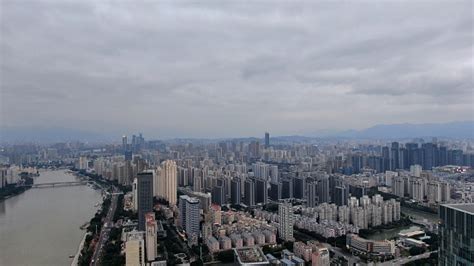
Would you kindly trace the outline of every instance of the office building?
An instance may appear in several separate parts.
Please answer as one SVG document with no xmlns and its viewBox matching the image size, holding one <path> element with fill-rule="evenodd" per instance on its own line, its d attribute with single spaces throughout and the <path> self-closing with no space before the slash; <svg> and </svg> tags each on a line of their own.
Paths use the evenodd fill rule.
<svg viewBox="0 0 474 266">
<path fill-rule="evenodd" d="M 439 226 L 439 266 L 452 265 L 474 265 L 474 203 L 466 203 L 464 204 L 450 204 L 440 205 L 439 212 L 441 222 Z"/>
<path fill-rule="evenodd" d="M 124 135 L 122 137 L 122 150 L 124 153 L 127 149 L 127 137 L 128 136 Z"/>
<path fill-rule="evenodd" d="M 153 211 L 153 172 L 144 172 L 137 175 L 137 196 L 139 228 L 140 231 L 145 231 L 146 220 L 145 217 L 146 213 Z"/>
<path fill-rule="evenodd" d="M 265 134 L 265 148 L 269 148 L 270 146 L 270 135 L 267 131 Z"/>
<path fill-rule="evenodd" d="M 280 203 L 278 207 L 279 221 L 279 227 L 278 229 L 279 237 L 285 241 L 294 241 L 293 234 L 294 216 L 293 212 L 292 205 L 291 203 L 284 202 L 286 203 Z"/>
</svg>

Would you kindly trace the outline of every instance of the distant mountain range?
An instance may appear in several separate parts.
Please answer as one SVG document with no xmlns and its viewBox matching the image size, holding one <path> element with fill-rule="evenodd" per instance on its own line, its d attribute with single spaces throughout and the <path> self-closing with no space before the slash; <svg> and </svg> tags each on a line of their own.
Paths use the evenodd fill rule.
<svg viewBox="0 0 474 266">
<path fill-rule="evenodd" d="M 453 138 L 474 138 L 474 121 L 464 121 L 460 122 L 438 123 L 416 124 L 400 124 L 378 125 L 362 130 L 350 130 L 338 132 L 329 131 L 327 130 L 305 136 L 272 136 L 273 140 L 302 142 L 309 141 L 314 138 L 334 138 L 367 139 L 396 139 L 411 138 L 430 137 Z M 27 142 L 48 143 L 70 141 L 97 142 L 102 142 L 119 141 L 120 134 L 114 135 L 106 135 L 82 130 L 59 128 L 48 128 L 25 127 L 21 128 L 0 128 L 0 143 L 16 143 Z M 192 138 L 177 138 L 177 140 L 197 140 Z M 260 139 L 258 138 L 242 138 L 242 140 L 247 139 Z"/>
<path fill-rule="evenodd" d="M 397 139 L 406 138 L 429 137 L 461 138 L 474 138 L 474 121 L 463 121 L 461 122 L 437 123 L 415 124 L 410 124 L 406 123 L 402 124 L 378 125 L 362 130 L 350 130 L 332 134 L 330 137 L 352 138 L 371 139 Z"/>
<path fill-rule="evenodd" d="M 48 143 L 72 141 L 93 142 L 97 142 L 110 141 L 113 136 L 107 136 L 97 133 L 82 130 L 61 128 L 25 127 L 20 127 L 16 128 L 4 128 L 0 129 L 0 143 L 22 143 L 27 142 L 44 143 Z"/>
</svg>

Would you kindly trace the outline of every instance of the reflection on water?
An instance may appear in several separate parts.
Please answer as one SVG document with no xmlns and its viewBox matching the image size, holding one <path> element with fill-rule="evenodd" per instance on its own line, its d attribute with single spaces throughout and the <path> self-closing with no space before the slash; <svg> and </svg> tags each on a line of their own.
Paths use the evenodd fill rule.
<svg viewBox="0 0 474 266">
<path fill-rule="evenodd" d="M 73 186 L 69 187 L 61 187 L 30 189 L 23 193 L 0 202 L 0 265 L 70 265 L 69 255 L 75 254 L 84 233 L 79 227 L 91 218 L 97 209 L 94 204 L 101 199 L 100 193 L 87 186 Z M 35 183 L 42 183 L 64 181 L 73 181 L 77 178 L 63 171 L 44 171 L 35 179 Z"/>
<path fill-rule="evenodd" d="M 421 230 L 422 229 L 418 226 L 407 226 L 403 227 L 400 227 L 392 229 L 383 230 L 382 232 L 378 232 L 368 237 L 368 239 L 375 240 L 381 240 L 390 239 L 394 238 L 398 236 L 398 233 L 404 233 L 417 230 Z"/>
<path fill-rule="evenodd" d="M 437 223 L 438 219 L 439 219 L 437 214 L 430 213 L 417 210 L 404 207 L 401 207 L 401 212 L 405 214 L 413 217 L 418 220 L 421 220 L 426 219 L 431 222 L 436 223 Z"/>
</svg>

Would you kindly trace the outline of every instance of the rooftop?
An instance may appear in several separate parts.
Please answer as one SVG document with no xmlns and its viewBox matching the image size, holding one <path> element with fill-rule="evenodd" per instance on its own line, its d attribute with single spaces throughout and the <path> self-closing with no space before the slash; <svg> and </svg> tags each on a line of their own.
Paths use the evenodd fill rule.
<svg viewBox="0 0 474 266">
<path fill-rule="evenodd" d="M 249 264 L 254 263 L 258 264 L 264 262 L 268 263 L 268 260 L 260 248 L 256 247 L 246 247 L 244 248 L 234 249 L 234 251 L 239 262 L 242 263 Z"/>
<path fill-rule="evenodd" d="M 474 214 L 474 203 L 462 203 L 458 204 L 447 204 L 443 205 L 454 209 L 455 209 L 472 214 Z"/>
</svg>

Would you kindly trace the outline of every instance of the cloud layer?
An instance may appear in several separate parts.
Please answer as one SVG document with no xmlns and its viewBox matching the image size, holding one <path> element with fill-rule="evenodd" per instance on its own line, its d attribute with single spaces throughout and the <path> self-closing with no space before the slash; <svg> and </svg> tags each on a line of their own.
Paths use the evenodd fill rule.
<svg viewBox="0 0 474 266">
<path fill-rule="evenodd" d="M 1 125 L 7 127 L 38 125 L 56 127 L 77 128 L 100 132 L 122 132 L 141 131 L 155 137 L 191 136 L 202 137 L 260 135 L 267 130 L 275 134 L 301 134 L 327 129 L 362 128 L 382 123 L 437 122 L 474 119 L 473 44 L 472 1 L 419 1 L 371 1 L 362 3 L 330 2 L 311 3 L 307 2 L 243 1 L 208 1 L 204 4 L 160 1 L 78 1 L 1 1 Z"/>
</svg>

